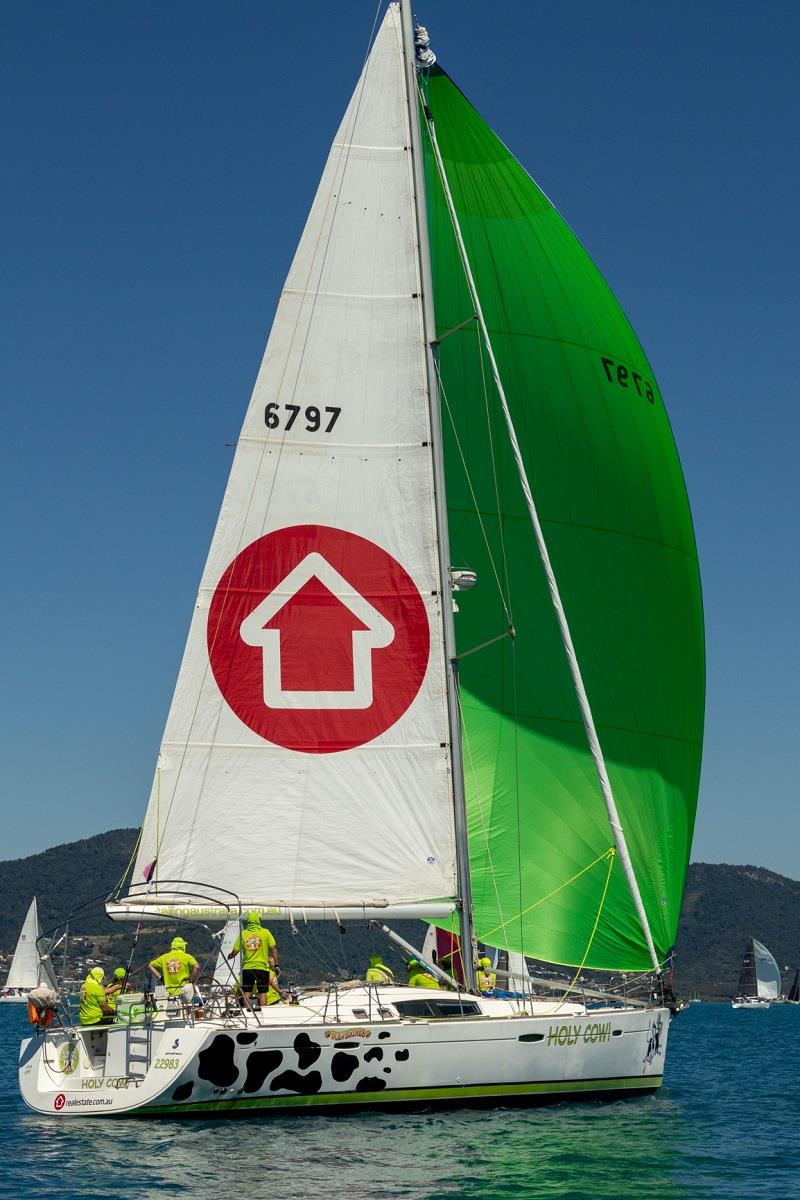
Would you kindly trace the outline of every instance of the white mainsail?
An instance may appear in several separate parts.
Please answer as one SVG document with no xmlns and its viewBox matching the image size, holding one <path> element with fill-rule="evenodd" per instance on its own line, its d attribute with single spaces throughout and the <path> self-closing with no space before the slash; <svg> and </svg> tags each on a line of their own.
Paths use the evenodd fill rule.
<svg viewBox="0 0 800 1200">
<path fill-rule="evenodd" d="M 439 567 L 408 110 L 398 10 L 390 6 L 336 138 L 284 289 L 240 438 L 201 586 L 161 748 L 132 883 L 152 874 L 148 892 L 128 901 L 129 910 L 168 899 L 171 881 L 186 881 L 180 891 L 201 901 L 208 885 L 230 890 L 246 905 L 334 909 L 376 905 L 391 909 L 455 896 L 457 892 Z"/>
<path fill-rule="evenodd" d="M 754 938 L 752 939 L 754 963 L 756 972 L 757 994 L 759 998 L 771 1000 L 776 998 L 780 995 L 781 985 L 781 975 L 775 958 L 764 945 Z"/>
<path fill-rule="evenodd" d="M 34 896 L 30 905 L 18 939 L 5 985 L 8 989 L 18 989 L 29 990 L 46 983 L 55 990 L 57 986 L 49 959 L 40 960 L 38 940 L 42 932 L 38 917 L 37 901 Z"/>
</svg>

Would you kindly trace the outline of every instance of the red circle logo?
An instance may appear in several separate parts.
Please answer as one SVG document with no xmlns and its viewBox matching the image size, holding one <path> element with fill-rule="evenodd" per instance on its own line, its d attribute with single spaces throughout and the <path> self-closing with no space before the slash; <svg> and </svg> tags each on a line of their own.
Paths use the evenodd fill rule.
<svg viewBox="0 0 800 1200">
<path fill-rule="evenodd" d="M 54 1100 L 54 1109 L 59 1112 L 64 1106 L 66 1102 L 66 1097 L 64 1092 L 57 1094 Z"/>
<path fill-rule="evenodd" d="M 209 657 L 214 677 L 228 705 L 251 730 L 266 740 L 298 752 L 327 753 L 349 749 L 374 739 L 394 724 L 414 701 L 426 672 L 430 646 L 428 619 L 420 592 L 405 569 L 384 550 L 361 536 L 330 527 L 306 525 L 283 528 L 252 542 L 231 563 L 220 580 L 211 603 L 207 633 Z"/>
</svg>

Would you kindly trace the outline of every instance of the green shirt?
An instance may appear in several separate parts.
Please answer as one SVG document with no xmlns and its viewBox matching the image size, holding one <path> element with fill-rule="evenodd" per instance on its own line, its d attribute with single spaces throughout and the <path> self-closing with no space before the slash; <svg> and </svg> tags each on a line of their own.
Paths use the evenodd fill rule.
<svg viewBox="0 0 800 1200">
<path fill-rule="evenodd" d="M 393 974 L 390 968 L 385 965 L 369 967 L 366 972 L 365 977 L 365 982 L 388 983 L 393 982 L 394 978 Z"/>
<path fill-rule="evenodd" d="M 81 1025 L 90 1025 L 98 1023 L 107 1015 L 103 1010 L 102 1005 L 107 1003 L 105 990 L 102 984 L 93 978 L 87 977 L 80 989 L 80 999 L 79 1020 Z"/>
<path fill-rule="evenodd" d="M 234 952 L 242 951 L 242 970 L 268 970 L 272 967 L 269 958 L 269 950 L 276 945 L 276 941 L 269 930 L 260 926 L 247 926 L 236 940 L 233 947 Z"/>
<path fill-rule="evenodd" d="M 440 990 L 440 984 L 430 976 L 422 972 L 411 975 L 408 979 L 408 986 L 415 987 L 419 987 Z"/>
<path fill-rule="evenodd" d="M 180 992 L 183 985 L 189 978 L 192 970 L 199 965 L 196 959 L 187 952 L 178 949 L 169 951 L 152 961 L 150 965 L 159 971 L 169 994 L 176 995 Z"/>
</svg>

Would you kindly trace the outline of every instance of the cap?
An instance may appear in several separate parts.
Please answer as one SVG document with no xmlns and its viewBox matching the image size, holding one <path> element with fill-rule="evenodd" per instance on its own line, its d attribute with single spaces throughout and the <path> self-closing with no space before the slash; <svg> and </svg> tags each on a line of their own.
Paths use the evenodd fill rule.
<svg viewBox="0 0 800 1200">
<path fill-rule="evenodd" d="M 126 973 L 126 969 L 123 967 L 117 967 L 113 973 L 113 977 L 117 979 L 121 979 L 125 977 Z"/>
<path fill-rule="evenodd" d="M 483 968 L 489 968 L 491 965 L 491 960 L 487 957 L 481 957 L 478 961 L 478 965 Z"/>
<path fill-rule="evenodd" d="M 89 977 L 97 981 L 97 982 L 101 982 L 104 978 L 105 973 L 102 967 L 93 967 L 89 973 Z"/>
<path fill-rule="evenodd" d="M 185 940 L 181 937 L 174 937 L 171 943 L 171 949 L 176 950 L 186 950 L 187 944 Z"/>
</svg>

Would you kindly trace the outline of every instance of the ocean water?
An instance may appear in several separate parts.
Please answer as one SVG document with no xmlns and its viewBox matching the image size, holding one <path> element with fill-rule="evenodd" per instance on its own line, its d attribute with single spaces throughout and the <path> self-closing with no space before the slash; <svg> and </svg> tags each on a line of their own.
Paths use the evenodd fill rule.
<svg viewBox="0 0 800 1200">
<path fill-rule="evenodd" d="M 736 1012 L 727 1005 L 695 1004 L 679 1016 L 671 1029 L 665 1086 L 656 1097 L 521 1109 L 452 1110 L 425 1113 L 255 1118 L 241 1121 L 51 1119 L 28 1113 L 18 1095 L 16 1077 L 17 1046 L 26 1027 L 24 1006 L 0 1005 L 0 1196 L 25 1198 L 134 1197 L 149 1200 L 188 1195 L 224 1200 L 296 1200 L 317 1196 L 369 1200 L 393 1197 L 408 1200 L 519 1200 L 523 1198 L 689 1200 L 797 1197 L 800 1186 L 800 1008 L 782 1005 L 765 1012 Z"/>
</svg>

